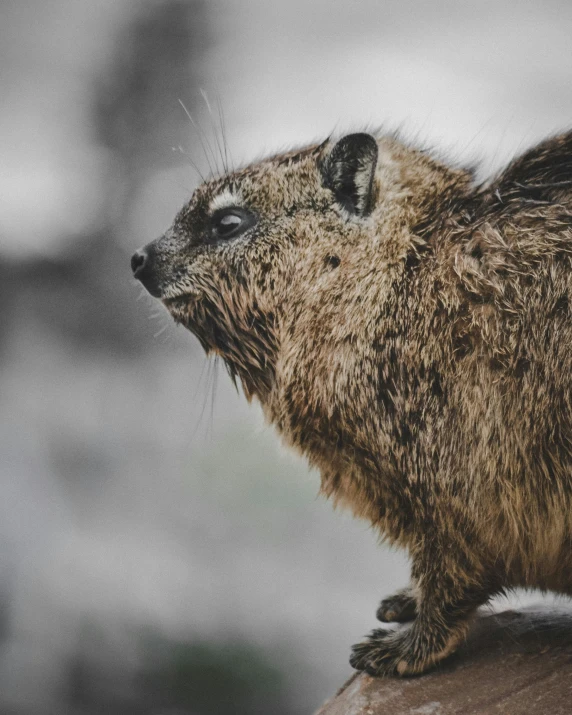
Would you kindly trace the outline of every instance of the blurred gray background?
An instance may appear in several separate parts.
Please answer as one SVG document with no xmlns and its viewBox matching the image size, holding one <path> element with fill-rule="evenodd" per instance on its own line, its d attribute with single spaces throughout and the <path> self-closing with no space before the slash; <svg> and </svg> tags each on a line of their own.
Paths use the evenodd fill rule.
<svg viewBox="0 0 572 715">
<path fill-rule="evenodd" d="M 0 362 L 0 712 L 13 715 L 110 713 L 284 715 L 309 713 L 349 675 L 349 647 L 373 626 L 379 597 L 406 583 L 408 570 L 404 556 L 378 546 L 372 530 L 317 497 L 319 477 L 281 447 L 259 413 L 234 392 L 221 366 L 208 364 L 193 336 L 173 326 L 166 313 L 130 279 L 130 253 L 162 232 L 198 182 L 193 162 L 203 174 L 210 170 L 202 144 L 221 138 L 220 106 L 224 115 L 226 139 L 235 163 L 347 129 L 387 126 L 440 149 L 455 161 L 481 160 L 482 177 L 543 136 L 570 127 L 572 116 L 572 4 L 567 0 L 481 2 L 378 0 L 243 0 L 1 0 L 0 5 Z M 193 127 L 178 101 L 182 100 L 201 128 Z"/>
</svg>

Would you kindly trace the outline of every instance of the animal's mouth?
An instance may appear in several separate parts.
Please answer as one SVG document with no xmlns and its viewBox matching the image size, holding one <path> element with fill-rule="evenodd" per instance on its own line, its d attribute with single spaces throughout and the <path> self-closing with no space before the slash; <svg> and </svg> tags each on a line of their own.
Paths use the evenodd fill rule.
<svg viewBox="0 0 572 715">
<path fill-rule="evenodd" d="M 199 297 L 199 291 L 187 285 L 183 287 L 171 286 L 164 287 L 161 293 L 162 293 L 160 297 L 162 301 L 167 307 L 187 304 L 195 300 Z"/>
<path fill-rule="evenodd" d="M 194 322 L 194 318 L 198 295 L 198 292 L 193 291 L 164 296 L 161 299 L 161 301 L 175 322 L 184 326 L 190 329 Z"/>
<path fill-rule="evenodd" d="M 184 304 L 188 303 L 192 296 L 189 294 L 182 293 L 174 296 L 164 297 L 162 298 L 162 302 L 168 307 L 172 306 L 176 306 L 180 304 Z"/>
<path fill-rule="evenodd" d="M 161 300 L 168 307 L 175 302 L 184 301 L 189 301 L 198 296 L 198 292 L 192 283 L 192 279 L 188 274 L 185 268 L 181 266 L 172 266 L 166 265 L 165 259 L 158 253 L 155 241 L 137 251 L 131 258 L 131 265 L 134 278 L 140 281 L 145 288 L 152 296 Z"/>
</svg>

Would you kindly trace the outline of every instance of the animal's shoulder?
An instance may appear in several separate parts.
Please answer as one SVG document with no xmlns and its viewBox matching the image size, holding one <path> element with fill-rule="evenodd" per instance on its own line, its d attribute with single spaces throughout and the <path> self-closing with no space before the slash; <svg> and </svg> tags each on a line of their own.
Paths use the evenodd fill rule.
<svg viewBox="0 0 572 715">
<path fill-rule="evenodd" d="M 565 225 L 572 226 L 571 216 L 572 210 L 572 131 L 547 139 L 529 150 L 511 162 L 508 166 L 482 193 L 484 200 L 482 206 L 483 215 L 489 214 L 493 217 L 512 216 L 525 213 L 529 218 L 550 219 L 554 213 L 553 207 L 557 207 L 558 218 Z"/>
<path fill-rule="evenodd" d="M 549 191 L 566 189 L 572 192 L 572 131 L 549 138 L 535 146 L 513 161 L 500 176 L 497 185 L 505 189 L 527 187 L 535 187 L 540 190 Z"/>
<path fill-rule="evenodd" d="M 498 240 L 494 241 L 498 249 L 516 251 L 524 256 L 530 254 L 534 262 L 542 256 L 553 256 L 556 252 L 570 254 L 572 250 L 572 132 L 547 139 L 511 162 L 501 174 L 477 192 L 469 221 L 472 235 L 475 229 L 482 235 L 497 236 Z"/>
</svg>

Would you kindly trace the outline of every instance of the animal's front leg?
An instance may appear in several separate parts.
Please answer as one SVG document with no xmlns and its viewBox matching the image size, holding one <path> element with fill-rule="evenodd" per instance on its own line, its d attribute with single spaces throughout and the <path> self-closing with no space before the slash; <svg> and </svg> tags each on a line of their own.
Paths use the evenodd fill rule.
<svg viewBox="0 0 572 715">
<path fill-rule="evenodd" d="M 403 623 L 411 621 L 416 617 L 417 609 L 417 598 L 413 588 L 409 587 L 400 590 L 382 600 L 376 614 L 377 619 L 387 623 L 394 622 Z"/>
<path fill-rule="evenodd" d="M 461 576 L 462 570 L 454 567 L 449 558 L 440 572 L 436 572 L 434 563 L 425 565 L 417 563 L 413 568 L 417 573 L 417 614 L 413 623 L 394 630 L 375 629 L 363 642 L 353 647 L 350 664 L 358 670 L 363 670 L 372 675 L 412 675 L 424 672 L 456 650 L 465 637 L 471 616 L 475 609 L 489 598 L 490 591 L 478 584 L 471 578 Z M 453 572 L 456 578 L 450 577 Z"/>
</svg>

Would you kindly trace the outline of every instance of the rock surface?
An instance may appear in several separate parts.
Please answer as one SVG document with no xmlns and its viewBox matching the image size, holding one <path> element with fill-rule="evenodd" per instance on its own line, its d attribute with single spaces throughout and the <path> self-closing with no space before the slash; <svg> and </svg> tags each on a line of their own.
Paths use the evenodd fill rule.
<svg viewBox="0 0 572 715">
<path fill-rule="evenodd" d="M 540 607 L 478 616 L 465 643 L 450 659 L 428 674 L 413 678 L 376 678 L 356 673 L 315 715 L 436 715 L 546 715 L 572 715 L 572 609 L 544 609 Z"/>
</svg>

